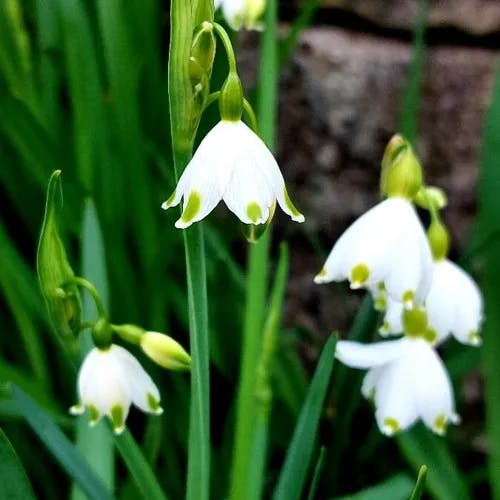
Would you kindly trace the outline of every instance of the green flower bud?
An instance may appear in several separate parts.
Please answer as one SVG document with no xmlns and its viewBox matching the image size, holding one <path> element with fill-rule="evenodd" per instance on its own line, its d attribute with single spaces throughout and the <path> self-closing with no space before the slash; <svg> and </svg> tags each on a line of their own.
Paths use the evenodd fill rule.
<svg viewBox="0 0 500 500">
<path fill-rule="evenodd" d="M 58 231 L 58 210 L 62 205 L 62 192 L 60 178 L 61 171 L 57 170 L 52 175 L 49 181 L 46 199 L 45 213 L 37 253 L 37 269 L 40 287 L 46 303 L 51 323 L 56 333 L 71 351 L 78 349 L 76 335 L 79 331 L 81 319 L 81 305 L 79 292 L 76 285 L 71 281 L 76 277 L 68 261 L 64 247 Z"/>
<path fill-rule="evenodd" d="M 125 324 L 123 325 L 111 325 L 113 332 L 120 336 L 124 341 L 134 344 L 140 344 L 141 338 L 146 332 L 142 327 L 130 324 Z"/>
<path fill-rule="evenodd" d="M 104 316 L 100 316 L 92 328 L 92 339 L 96 347 L 104 350 L 110 348 L 112 341 L 113 331 L 112 327 L 108 321 Z"/>
<path fill-rule="evenodd" d="M 216 43 L 214 31 L 212 23 L 205 21 L 195 30 L 191 50 L 191 60 L 192 58 L 206 75 L 210 74 L 215 56 L 216 48 Z"/>
<path fill-rule="evenodd" d="M 140 339 L 140 345 L 145 354 L 156 363 L 164 368 L 175 370 L 190 370 L 191 364 L 191 358 L 181 345 L 172 338 L 164 334 L 156 332 L 145 332 Z"/>
<path fill-rule="evenodd" d="M 437 210 L 441 210 L 447 206 L 448 200 L 446 194 L 444 190 L 438 187 L 432 186 L 422 186 L 418 192 L 414 200 L 417 205 L 422 208 L 427 210 L 431 210 L 430 204 L 432 204 Z"/>
<path fill-rule="evenodd" d="M 389 142 L 386 148 L 382 161 L 382 168 L 380 185 L 382 194 L 391 197 L 402 197 L 411 201 L 415 198 L 422 185 L 422 168 L 409 142 L 397 133 Z"/>
<path fill-rule="evenodd" d="M 222 87 L 219 102 L 219 106 L 221 118 L 223 120 L 236 122 L 240 120 L 243 112 L 243 91 L 241 82 L 237 73 L 231 70 L 226 80 Z"/>
<path fill-rule="evenodd" d="M 447 257 L 449 249 L 449 235 L 448 231 L 443 223 L 437 218 L 433 218 L 433 219 L 427 231 L 427 236 L 432 253 L 435 261 L 441 260 Z"/>
</svg>

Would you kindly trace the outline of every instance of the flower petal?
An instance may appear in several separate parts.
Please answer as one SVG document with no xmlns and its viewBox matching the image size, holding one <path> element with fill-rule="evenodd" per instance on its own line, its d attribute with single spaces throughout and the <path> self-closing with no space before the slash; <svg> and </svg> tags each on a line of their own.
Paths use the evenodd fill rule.
<svg viewBox="0 0 500 500">
<path fill-rule="evenodd" d="M 443 363 L 431 346 L 424 341 L 420 341 L 418 348 L 413 351 L 413 359 L 415 375 L 414 383 L 417 408 L 425 424 L 436 433 L 440 434 L 444 434 L 447 423 L 452 422 L 453 423 L 457 422 L 458 417 L 455 411 L 453 397 L 453 391 L 449 377 L 445 367 Z"/>
<path fill-rule="evenodd" d="M 400 358 L 383 367 L 377 382 L 375 392 L 376 418 L 380 431 L 384 434 L 390 436 L 411 426 L 418 418 L 418 414 L 414 399 L 414 395 L 412 391 L 412 378 L 413 374 L 405 362 L 404 358 Z"/>
<path fill-rule="evenodd" d="M 383 336 L 403 334 L 403 324 L 402 319 L 403 311 L 404 307 L 402 302 L 397 302 L 393 300 L 389 300 L 387 309 L 385 314 L 383 323 L 378 332 Z"/>
<path fill-rule="evenodd" d="M 353 341 L 340 341 L 337 343 L 336 356 L 341 362 L 351 367 L 364 369 L 383 365 L 392 361 L 398 358 L 404 348 L 404 339 L 399 339 L 394 341 L 390 341 L 378 342 L 370 344 L 364 344 Z"/>
<path fill-rule="evenodd" d="M 160 393 L 151 378 L 132 354 L 125 349 L 119 346 L 114 346 L 116 356 L 119 361 L 123 376 L 130 389 L 131 398 L 133 403 L 144 412 L 157 414 L 161 414 L 163 411 L 160 405 Z"/>
</svg>

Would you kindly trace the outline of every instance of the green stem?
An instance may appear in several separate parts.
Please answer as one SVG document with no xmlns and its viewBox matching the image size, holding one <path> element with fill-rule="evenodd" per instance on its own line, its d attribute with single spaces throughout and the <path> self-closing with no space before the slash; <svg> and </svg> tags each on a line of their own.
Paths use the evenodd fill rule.
<svg viewBox="0 0 500 500">
<path fill-rule="evenodd" d="M 88 292 L 93 299 L 100 317 L 106 317 L 104 305 L 102 300 L 97 290 L 94 285 L 84 278 L 75 276 L 75 277 L 67 281 L 63 286 L 70 284 L 74 284 L 83 288 Z"/>
<path fill-rule="evenodd" d="M 236 60 L 233 47 L 229 36 L 225 29 L 221 25 L 217 23 L 213 23 L 214 29 L 217 34 L 221 40 L 224 46 L 227 56 L 229 69 L 230 73 L 237 73 Z"/>
<path fill-rule="evenodd" d="M 192 360 L 190 418 L 189 433 L 187 483 L 187 498 L 191 500 L 208 500 L 210 484 L 209 397 L 209 360 L 208 315 L 204 245 L 202 224 L 198 223 L 183 232 L 186 262 L 188 297 L 190 340 L 190 347 Z M 171 33 L 168 75 L 169 100 L 175 174 L 177 179 L 190 160 L 192 152 L 192 141 L 195 131 L 191 130 L 192 108 L 192 92 L 189 74 L 189 59 L 193 29 L 193 22 L 190 2 L 183 0 L 171 0 Z"/>
<path fill-rule="evenodd" d="M 251 105 L 247 99 L 243 99 L 243 107 L 248 117 L 252 130 L 257 134 L 258 134 L 258 124 L 256 116 L 253 109 Z"/>
</svg>

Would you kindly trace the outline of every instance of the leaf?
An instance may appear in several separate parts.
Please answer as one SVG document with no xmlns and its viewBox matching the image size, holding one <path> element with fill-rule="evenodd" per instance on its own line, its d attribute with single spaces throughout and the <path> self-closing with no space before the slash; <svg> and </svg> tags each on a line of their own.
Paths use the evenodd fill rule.
<svg viewBox="0 0 500 500">
<path fill-rule="evenodd" d="M 323 350 L 309 388 L 290 444 L 287 453 L 277 486 L 273 495 L 273 500 L 293 500 L 301 497 L 312 455 L 316 435 L 334 363 L 336 337 L 332 336 L 327 342 Z"/>
<path fill-rule="evenodd" d="M 424 491 L 426 475 L 428 470 L 426 465 L 422 465 L 419 470 L 416 484 L 411 495 L 410 500 L 420 500 L 421 497 Z"/>
<path fill-rule="evenodd" d="M 412 492 L 413 483 L 410 477 L 405 474 L 398 474 L 374 486 L 362 490 L 356 493 L 337 498 L 334 500 L 407 500 Z"/>
<path fill-rule="evenodd" d="M 465 500 L 470 498 L 466 485 L 461 476 L 457 465 L 450 454 L 443 439 L 433 434 L 420 423 L 411 429 L 397 436 L 396 439 L 403 454 L 416 471 L 420 470 L 421 465 L 425 463 L 428 467 L 427 478 L 427 488 L 434 498 L 441 500 L 448 500 L 452 498 L 455 500 Z"/>
<path fill-rule="evenodd" d="M 12 500 L 35 500 L 35 496 L 25 471 L 14 449 L 3 431 L 0 428 L 0 494 L 2 498 Z"/>
<path fill-rule="evenodd" d="M 112 496 L 100 479 L 95 474 L 66 436 L 46 413 L 28 396 L 18 387 L 11 385 L 7 389 L 14 407 L 24 418 L 39 438 L 62 467 L 79 485 L 91 500 L 112 500 Z"/>
<path fill-rule="evenodd" d="M 62 191 L 60 177 L 62 171 L 58 170 L 53 173 L 49 181 L 47 193 L 45 212 L 37 253 L 37 269 L 40 285 L 47 307 L 53 328 L 70 353 L 75 354 L 77 348 L 76 335 L 79 330 L 81 319 L 81 309 L 80 296 L 75 283 L 69 283 L 75 276 L 67 258 L 65 249 L 58 231 L 58 212 L 62 204 Z"/>
</svg>

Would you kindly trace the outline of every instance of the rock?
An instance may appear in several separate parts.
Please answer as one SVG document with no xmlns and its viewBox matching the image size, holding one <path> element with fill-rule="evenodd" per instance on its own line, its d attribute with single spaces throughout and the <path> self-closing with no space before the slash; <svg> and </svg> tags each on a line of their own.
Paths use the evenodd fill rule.
<svg viewBox="0 0 500 500">
<path fill-rule="evenodd" d="M 449 27 L 459 29 L 474 35 L 486 35 L 500 32 L 500 3 L 496 0 L 435 0 L 430 3 L 429 21 L 428 25 L 432 28 L 438 28 Z M 411 30 L 415 22 L 419 0 L 325 0 L 323 8 L 333 7 L 351 12 L 371 22 L 384 27 L 399 29 Z"/>
</svg>

